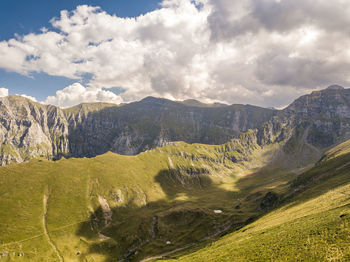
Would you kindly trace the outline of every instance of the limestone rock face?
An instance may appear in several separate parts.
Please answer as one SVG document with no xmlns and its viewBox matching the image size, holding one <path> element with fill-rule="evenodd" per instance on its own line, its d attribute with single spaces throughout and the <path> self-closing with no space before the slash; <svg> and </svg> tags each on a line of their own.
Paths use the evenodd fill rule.
<svg viewBox="0 0 350 262">
<path fill-rule="evenodd" d="M 141 101 L 119 106 L 102 103 L 83 104 L 67 109 L 62 109 L 54 106 L 44 105 L 19 96 L 9 96 L 0 99 L 0 164 L 3 165 L 15 162 L 19 163 L 37 157 L 43 157 L 49 159 L 56 159 L 62 157 L 91 157 L 111 151 L 122 154 L 133 155 L 152 148 L 165 145 L 173 141 L 180 141 L 213 144 L 220 144 L 237 137 L 243 131 L 257 127 L 271 118 L 275 111 L 258 107 L 238 105 L 229 106 L 225 105 L 207 106 L 203 104 L 193 106 L 168 100 L 149 97 Z"/>
<path fill-rule="evenodd" d="M 306 136 L 306 141 L 312 145 L 319 147 L 327 147 L 333 145 L 342 141 L 350 136 L 350 90 L 339 86 L 333 85 L 324 90 L 312 92 L 310 95 L 303 96 L 296 100 L 287 108 L 283 111 L 287 116 L 294 119 L 294 125 L 302 125 L 306 128 L 308 128 L 308 133 Z"/>
<path fill-rule="evenodd" d="M 69 124 L 69 133 L 70 153 L 74 156 L 93 156 L 110 151 L 127 155 L 133 155 L 159 146 L 163 146 L 174 141 L 184 141 L 190 143 L 221 144 L 239 136 L 241 132 L 257 128 L 263 123 L 271 118 L 277 111 L 258 107 L 238 105 L 227 106 L 211 106 L 206 107 L 202 104 L 198 106 L 189 106 L 182 103 L 158 98 L 149 97 L 140 101 L 120 106 L 110 106 L 94 111 L 86 110 L 86 105 L 79 106 L 79 111 L 75 108 L 67 110 L 67 120 Z"/>
<path fill-rule="evenodd" d="M 134 155 L 144 151 L 176 141 L 183 141 L 189 143 L 222 144 L 235 139 L 242 139 L 242 144 L 252 144 L 249 139 L 254 139 L 254 143 L 260 147 L 278 142 L 284 145 L 283 152 L 296 155 L 301 147 L 307 147 L 309 151 L 308 155 L 315 154 L 315 159 L 321 150 L 340 142 L 350 137 L 350 90 L 337 86 L 332 86 L 324 90 L 300 97 L 284 110 L 267 109 L 248 105 L 232 105 L 214 104 L 208 105 L 195 101 L 176 102 L 152 97 L 148 97 L 138 102 L 121 105 L 98 103 L 83 104 L 67 109 L 62 109 L 54 106 L 44 105 L 19 96 L 11 96 L 0 98 L 0 164 L 4 165 L 14 162 L 22 162 L 33 158 L 42 157 L 49 159 L 57 159 L 61 157 L 91 157 L 111 151 L 119 154 Z M 253 131 L 248 135 L 240 135 L 249 130 Z"/>
<path fill-rule="evenodd" d="M 3 165 L 13 162 L 22 162 L 30 159 L 36 157 L 54 158 L 56 156 L 69 153 L 68 142 L 68 124 L 61 109 L 55 107 L 42 105 L 21 97 L 15 96 L 11 96 L 4 98 L 0 98 L 0 164 Z"/>
</svg>

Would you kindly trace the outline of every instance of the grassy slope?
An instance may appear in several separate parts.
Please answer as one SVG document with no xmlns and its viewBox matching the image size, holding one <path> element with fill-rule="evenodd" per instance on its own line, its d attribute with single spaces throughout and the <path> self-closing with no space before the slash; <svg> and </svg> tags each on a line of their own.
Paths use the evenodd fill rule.
<svg viewBox="0 0 350 262">
<path fill-rule="evenodd" d="M 0 168 L 0 253 L 10 253 L 4 261 L 22 260 L 41 261 L 109 261 L 118 258 L 136 260 L 170 251 L 194 243 L 200 243 L 199 248 L 175 256 L 180 260 L 193 261 L 252 260 L 285 260 L 297 254 L 301 260 L 312 260 L 336 257 L 345 258 L 349 253 L 348 244 L 349 218 L 348 176 L 350 155 L 341 153 L 347 150 L 347 143 L 340 145 L 332 151 L 314 168 L 295 179 L 295 174 L 271 167 L 261 169 L 279 148 L 277 144 L 261 149 L 250 142 L 248 133 L 242 138 L 220 146 L 190 145 L 180 142 L 143 153 L 137 156 L 125 156 L 109 153 L 90 159 L 64 159 L 54 162 L 43 160 L 34 160 L 28 163 L 12 165 Z M 258 210 L 259 203 L 266 193 L 272 191 L 281 196 L 290 194 L 282 207 L 251 223 L 255 219 L 264 213 Z M 229 228 L 235 232 L 207 246 L 202 241 Z M 112 221 L 107 221 L 101 208 L 101 198 L 105 199 L 113 213 Z M 215 209 L 223 210 L 223 214 L 213 214 Z M 19 253 L 24 253 L 24 257 L 18 258 Z"/>
<path fill-rule="evenodd" d="M 26 163 L 10 165 L 0 168 L 0 254 L 9 252 L 8 260 L 16 260 L 21 252 L 25 253 L 23 259 L 39 261 L 62 261 L 61 257 L 69 261 L 107 261 L 131 253 L 128 258 L 136 260 L 143 257 L 171 250 L 201 240 L 226 228 L 239 226 L 256 213 L 258 203 L 255 196 L 245 199 L 251 192 L 259 191 L 261 197 L 272 188 L 287 184 L 288 176 L 281 176 L 277 182 L 270 173 L 266 172 L 267 181 L 256 175 L 243 177 L 243 173 L 265 164 L 279 145 L 274 145 L 262 150 L 252 145 L 249 153 L 245 152 L 247 146 L 234 140 L 230 143 L 220 146 L 189 145 L 181 142 L 134 156 L 122 156 L 111 153 L 89 159 L 64 159 L 54 162 L 39 159 Z M 106 199 L 113 214 L 113 220 L 106 225 L 99 198 Z M 224 214 L 214 214 L 213 209 L 222 209 Z M 231 161 L 233 157 L 241 160 L 238 164 Z M 165 245 L 166 241 L 172 241 L 171 245 Z M 158 224 L 153 226 L 155 216 Z M 240 209 L 233 208 L 240 203 Z"/>
<path fill-rule="evenodd" d="M 170 258 L 184 261 L 288 261 L 292 259 L 298 261 L 350 261 L 350 163 L 349 140 L 326 153 L 322 161 L 310 170 L 300 175 L 291 185 L 291 192 L 279 208 L 237 231 L 230 234 L 212 243 L 203 245 L 194 250 L 187 250 Z"/>
</svg>

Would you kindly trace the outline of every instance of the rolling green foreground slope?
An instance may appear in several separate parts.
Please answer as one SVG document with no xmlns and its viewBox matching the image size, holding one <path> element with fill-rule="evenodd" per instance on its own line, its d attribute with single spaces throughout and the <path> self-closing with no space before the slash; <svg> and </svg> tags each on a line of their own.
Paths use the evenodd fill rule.
<svg viewBox="0 0 350 262">
<path fill-rule="evenodd" d="M 178 259 L 187 261 L 258 260 L 286 260 L 293 256 L 301 260 L 334 259 L 349 259 L 349 224 L 350 214 L 349 201 L 350 141 L 342 144 L 328 152 L 314 168 L 300 175 L 280 168 L 272 161 L 283 145 L 276 143 L 261 148 L 257 143 L 254 132 L 246 132 L 239 138 L 221 146 L 212 146 L 179 142 L 134 156 L 125 156 L 109 153 L 93 158 L 63 159 L 54 162 L 43 159 L 32 160 L 28 163 L 14 164 L 0 168 L 0 249 L 1 261 L 140 261 L 178 250 L 185 253 L 173 255 Z M 216 242 L 208 243 L 227 233 L 229 234 Z"/>
<path fill-rule="evenodd" d="M 279 143 L 261 149 L 254 141 L 254 133 L 242 134 L 240 140 L 234 140 L 221 146 L 191 145 L 181 142 L 134 156 L 125 156 L 109 153 L 94 158 L 64 159 L 55 162 L 42 159 L 33 160 L 28 163 L 14 164 L 0 168 L 0 254 L 3 261 L 11 261 L 19 259 L 34 261 L 114 261 L 120 259 L 135 260 L 180 248 L 212 238 L 228 230 L 241 227 L 262 211 L 258 211 L 260 201 L 269 190 L 274 187 L 283 191 L 290 177 L 295 175 L 281 172 L 266 172 L 264 176 L 255 175 L 244 176 L 268 162 L 279 147 Z M 219 209 L 223 213 L 214 213 Z M 280 177 L 276 181 L 273 177 Z"/>
<path fill-rule="evenodd" d="M 304 173 L 290 183 L 290 189 L 281 202 L 280 207 L 265 215 L 248 225 L 212 243 L 204 244 L 192 250 L 187 250 L 164 259 L 176 259 L 180 261 L 350 261 L 350 140 L 327 152 L 322 159 L 315 167 Z"/>
</svg>

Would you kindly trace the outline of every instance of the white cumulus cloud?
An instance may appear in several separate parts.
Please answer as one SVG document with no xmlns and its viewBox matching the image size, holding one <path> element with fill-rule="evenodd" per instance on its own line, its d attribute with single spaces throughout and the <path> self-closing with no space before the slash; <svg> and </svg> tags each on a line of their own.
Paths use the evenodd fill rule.
<svg viewBox="0 0 350 262">
<path fill-rule="evenodd" d="M 18 95 L 24 97 L 31 100 L 35 102 L 37 102 L 37 99 L 35 97 L 24 94 L 20 94 L 22 95 Z"/>
<path fill-rule="evenodd" d="M 83 101 L 97 92 L 106 94 L 103 88 L 120 87 L 126 91 L 119 96 L 108 94 L 111 101 L 132 101 L 151 95 L 174 99 L 182 99 L 193 98 L 205 101 L 220 101 L 228 103 L 249 103 L 267 106 L 279 106 L 287 104 L 299 95 L 311 90 L 322 88 L 333 83 L 350 86 L 350 33 L 350 2 L 342 0 L 244 0 L 240 1 L 224 0 L 164 0 L 159 9 L 134 18 L 123 18 L 109 14 L 97 7 L 83 5 L 70 12 L 65 10 L 61 11 L 60 16 L 50 20 L 54 31 L 46 28 L 37 34 L 29 34 L 0 42 L 0 68 L 28 75 L 32 72 L 43 72 L 50 75 L 67 77 L 78 81 L 86 74 L 93 75 L 83 92 L 90 92 L 88 96 L 81 94 L 72 100 L 65 96 L 72 86 L 57 92 L 56 97 L 49 97 L 46 102 L 66 106 Z"/>
<path fill-rule="evenodd" d="M 0 97 L 5 97 L 9 95 L 9 89 L 2 87 L 0 89 Z M 32 100 L 36 102 L 37 101 L 35 97 L 29 96 L 24 94 L 18 95 L 20 94 L 16 94 L 16 95 L 24 97 Z"/>
<path fill-rule="evenodd" d="M 43 103 L 55 105 L 61 107 L 68 107 L 76 105 L 80 103 L 89 102 L 105 102 L 118 104 L 122 102 L 121 97 L 110 91 L 106 91 L 98 88 L 89 87 L 85 87 L 79 83 L 75 83 L 61 90 L 57 91 L 55 96 L 49 96 Z"/>
<path fill-rule="evenodd" d="M 0 97 L 4 97 L 8 96 L 9 90 L 6 88 L 1 87 L 0 90 Z"/>
</svg>

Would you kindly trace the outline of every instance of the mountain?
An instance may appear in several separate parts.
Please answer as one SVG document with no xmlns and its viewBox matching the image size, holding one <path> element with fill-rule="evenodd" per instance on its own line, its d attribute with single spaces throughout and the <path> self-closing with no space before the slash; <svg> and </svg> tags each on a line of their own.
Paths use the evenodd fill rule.
<svg viewBox="0 0 350 262">
<path fill-rule="evenodd" d="M 329 88 L 300 97 L 284 110 L 275 110 L 247 105 L 207 105 L 194 100 L 178 102 L 152 97 L 148 97 L 138 102 L 119 105 L 100 103 L 83 104 L 66 109 L 41 104 L 22 97 L 10 96 L 0 99 L 0 163 L 4 165 L 14 162 L 21 162 L 38 157 L 44 157 L 48 159 L 58 159 L 62 157 L 91 157 L 103 154 L 109 151 L 126 155 L 134 155 L 144 151 L 176 141 L 183 141 L 189 143 L 222 144 L 236 138 L 243 132 L 250 130 L 255 130 L 259 146 L 269 145 L 276 140 L 283 144 L 283 148 L 276 157 L 277 161 L 291 167 L 296 166 L 302 166 L 316 161 L 326 149 L 343 141 L 350 137 L 349 119 L 350 115 L 350 91 L 339 86 L 330 86 Z"/>
<path fill-rule="evenodd" d="M 350 128 L 350 90 L 344 88 L 339 86 L 333 85 L 322 91 L 315 91 L 308 95 L 300 97 L 284 110 L 287 115 L 296 119 L 301 126 L 303 124 L 309 128 L 306 138 L 307 142 L 315 146 L 324 147 L 333 145 L 349 137 L 350 131 L 349 126 Z"/>
<path fill-rule="evenodd" d="M 219 103 L 210 103 L 212 104 L 203 103 L 197 100 L 193 99 L 188 99 L 181 102 L 182 103 L 188 106 L 199 107 L 223 107 L 227 106 L 227 104 Z"/>
<path fill-rule="evenodd" d="M 63 111 L 56 107 L 43 105 L 22 97 L 16 96 L 9 96 L 0 99 L 0 139 L 1 143 L 0 150 L 0 161 L 2 165 L 14 162 L 21 162 L 41 156 L 45 157 L 49 159 L 56 155 L 69 152 L 69 143 L 67 139 L 68 135 L 68 123 Z"/>
<path fill-rule="evenodd" d="M 67 117 L 70 124 L 70 132 L 69 139 L 72 156 L 95 156 L 110 151 L 122 154 L 133 155 L 175 141 L 183 141 L 189 143 L 222 144 L 239 135 L 243 131 L 256 128 L 273 116 L 274 111 L 252 106 L 235 105 L 215 108 L 211 108 L 187 106 L 181 103 L 159 98 L 148 97 L 138 102 L 127 104 L 120 107 L 109 107 L 91 114 L 72 114 Z"/>
<path fill-rule="evenodd" d="M 320 91 L 315 91 L 308 95 L 305 95 L 297 99 L 290 105 L 282 111 L 279 118 L 274 118 L 271 122 L 288 122 L 287 128 L 290 132 L 290 136 L 287 140 L 281 154 L 277 161 L 284 162 L 285 166 L 293 167 L 297 166 L 301 167 L 318 160 L 326 150 L 350 138 L 350 90 L 339 86 L 334 85 Z"/>
<path fill-rule="evenodd" d="M 110 151 L 127 155 L 133 155 L 175 141 L 183 141 L 191 143 L 221 144 L 237 137 L 243 131 L 256 128 L 273 116 L 275 111 L 258 107 L 239 105 L 212 107 L 187 106 L 182 103 L 158 98 L 149 97 L 137 102 L 119 106 L 101 103 L 80 105 L 66 109 L 40 104 L 25 98 L 16 96 L 10 96 L 0 99 L 0 161 L 2 165 L 14 162 L 22 162 L 40 156 L 50 159 L 57 159 L 61 157 L 90 157 L 102 154 Z"/>
<path fill-rule="evenodd" d="M 0 163 L 4 165 L 14 162 L 21 162 L 41 156 L 50 159 L 58 159 L 62 157 L 91 157 L 111 151 L 119 154 L 134 155 L 144 151 L 176 141 L 183 141 L 189 143 L 222 144 L 238 137 L 240 133 L 250 130 L 256 130 L 259 145 L 264 146 L 273 143 L 276 139 L 285 144 L 279 159 L 284 162 L 286 153 L 290 159 L 285 165 L 296 166 L 302 166 L 307 163 L 316 161 L 327 148 L 343 141 L 350 137 L 349 119 L 350 115 L 350 91 L 339 86 L 330 86 L 329 88 L 300 97 L 284 110 L 275 110 L 247 105 L 204 104 L 194 100 L 188 100 L 181 102 L 176 102 L 160 98 L 148 97 L 138 102 L 116 106 L 112 104 L 99 103 L 83 104 L 66 109 L 40 104 L 19 96 L 10 96 L 0 99 Z"/>
</svg>

